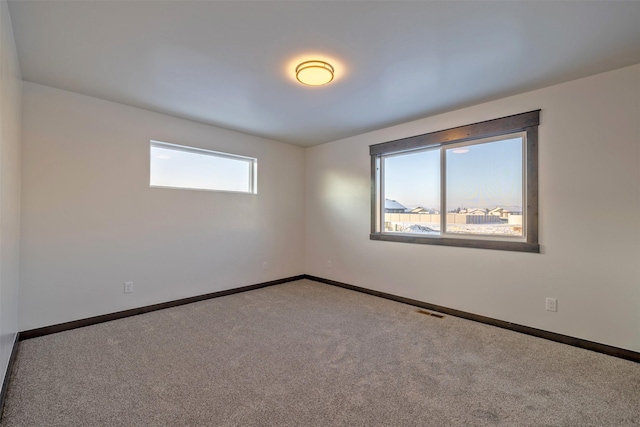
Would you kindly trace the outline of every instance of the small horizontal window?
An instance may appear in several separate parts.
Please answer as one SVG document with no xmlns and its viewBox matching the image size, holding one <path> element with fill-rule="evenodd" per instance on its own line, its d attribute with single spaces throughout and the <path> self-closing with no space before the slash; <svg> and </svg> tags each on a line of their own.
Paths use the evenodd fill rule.
<svg viewBox="0 0 640 427">
<path fill-rule="evenodd" d="M 256 183 L 257 173 L 257 159 L 248 157 L 155 141 L 150 141 L 150 186 L 160 187 L 252 193 L 257 193 Z"/>
<path fill-rule="evenodd" d="M 537 131 L 539 111 L 513 116 L 371 146 L 373 187 L 371 239 L 376 240 L 534 252 L 539 252 L 537 229 Z"/>
</svg>

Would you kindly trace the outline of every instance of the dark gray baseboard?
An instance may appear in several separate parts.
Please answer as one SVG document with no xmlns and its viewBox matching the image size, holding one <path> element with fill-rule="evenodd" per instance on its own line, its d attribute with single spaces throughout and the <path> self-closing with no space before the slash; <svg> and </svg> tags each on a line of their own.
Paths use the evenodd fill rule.
<svg viewBox="0 0 640 427">
<path fill-rule="evenodd" d="M 557 342 L 605 354 L 640 363 L 640 353 L 591 341 L 512 323 L 488 317 L 445 307 L 369 289 L 331 280 L 309 275 L 304 275 L 305 278 L 311 280 L 380 297 L 426 309 L 498 327 Z"/>
<path fill-rule="evenodd" d="M 356 291 L 450 315 L 506 329 L 597 352 L 640 363 L 640 353 L 629 350 L 577 338 L 496 319 L 407 298 L 323 278 L 305 274 L 287 278 L 191 297 L 88 318 L 20 332 L 18 336 L 20 340 L 24 340 L 73 329 L 118 319 L 213 298 L 229 295 L 303 279 L 307 279 L 322 283 Z"/>
<path fill-rule="evenodd" d="M 221 291 L 190 297 L 122 311 L 63 323 L 25 331 L 20 333 L 20 339 L 25 340 L 55 333 L 78 328 L 146 313 L 154 311 L 191 303 L 224 296 L 257 289 L 303 279 L 305 275 L 300 275 L 287 278 Z"/>
<path fill-rule="evenodd" d="M 9 385 L 13 366 L 18 350 L 20 338 L 20 332 L 18 332 L 14 340 L 11 353 L 6 370 L 3 381 L 2 386 L 0 390 L 0 421 L 3 413 L 6 395 Z"/>
</svg>

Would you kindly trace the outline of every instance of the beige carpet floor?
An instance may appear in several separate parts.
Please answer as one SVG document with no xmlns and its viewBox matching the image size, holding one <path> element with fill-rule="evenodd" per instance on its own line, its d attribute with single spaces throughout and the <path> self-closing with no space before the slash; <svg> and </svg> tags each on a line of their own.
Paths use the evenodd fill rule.
<svg viewBox="0 0 640 427">
<path fill-rule="evenodd" d="M 418 313 L 415 307 L 307 280 L 302 280 L 55 334 L 20 342 L 1 426 L 423 426 L 640 426 L 640 364 L 453 317 L 437 318 Z"/>
</svg>

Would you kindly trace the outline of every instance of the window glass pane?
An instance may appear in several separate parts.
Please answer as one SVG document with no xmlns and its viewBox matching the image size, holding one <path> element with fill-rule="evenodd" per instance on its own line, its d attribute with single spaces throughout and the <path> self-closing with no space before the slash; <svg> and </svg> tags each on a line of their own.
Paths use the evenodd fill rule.
<svg viewBox="0 0 640 427">
<path fill-rule="evenodd" d="M 187 151 L 178 147 L 162 146 L 152 144 L 150 154 L 151 159 L 150 180 L 151 186 L 244 192 L 252 192 L 252 176 L 253 160 L 243 158 L 232 158 L 214 153 Z"/>
<path fill-rule="evenodd" d="M 370 145 L 372 183 L 371 222 L 371 240 L 539 253 L 538 230 L 538 177 L 537 158 L 539 110 L 528 112 L 458 127 Z"/>
<path fill-rule="evenodd" d="M 472 145 L 454 147 L 446 149 L 446 233 L 511 236 L 523 236 L 523 143 L 522 136 L 508 139 Z"/>
<path fill-rule="evenodd" d="M 421 234 L 440 234 L 440 153 L 438 149 L 384 157 L 384 225 L 384 232 L 414 233 Z"/>
</svg>

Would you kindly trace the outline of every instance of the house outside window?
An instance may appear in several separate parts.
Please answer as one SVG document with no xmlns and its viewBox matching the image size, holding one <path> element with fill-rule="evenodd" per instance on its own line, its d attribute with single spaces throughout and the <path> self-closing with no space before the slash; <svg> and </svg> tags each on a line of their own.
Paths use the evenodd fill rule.
<svg viewBox="0 0 640 427">
<path fill-rule="evenodd" d="M 539 252 L 538 234 L 537 137 L 539 114 L 539 110 L 446 130 L 370 146 L 372 165 L 372 228 L 370 239 L 376 240 L 532 252 Z"/>
</svg>

